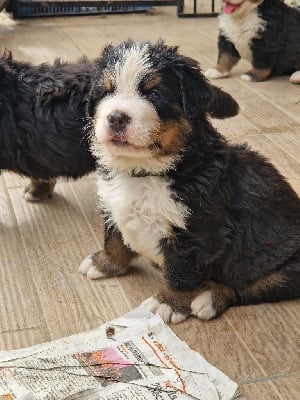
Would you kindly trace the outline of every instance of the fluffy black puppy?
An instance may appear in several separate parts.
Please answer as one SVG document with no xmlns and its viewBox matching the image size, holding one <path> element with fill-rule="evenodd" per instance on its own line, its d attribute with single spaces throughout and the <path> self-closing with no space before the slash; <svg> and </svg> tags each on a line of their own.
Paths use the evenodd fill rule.
<svg viewBox="0 0 300 400">
<path fill-rule="evenodd" d="M 292 299 L 300 296 L 300 200 L 286 181 L 268 161 L 245 145 L 230 145 L 212 126 L 207 118 L 207 109 L 211 96 L 210 86 L 203 76 L 196 61 L 178 54 L 176 48 L 167 46 L 161 42 L 154 44 L 146 42 L 126 42 L 114 47 L 108 47 L 98 61 L 98 67 L 91 99 L 93 151 L 99 162 L 99 194 L 101 207 L 105 221 L 105 249 L 86 258 L 80 266 L 80 272 L 93 279 L 125 274 L 131 261 L 138 255 L 145 256 L 161 269 L 164 275 L 165 289 L 142 304 L 161 316 L 165 321 L 180 322 L 191 314 L 203 319 L 211 319 L 225 311 L 229 306 Z"/>
<path fill-rule="evenodd" d="M 0 170 L 9 170 L 32 178 L 30 185 L 26 188 L 25 199 L 30 200 L 39 200 L 50 196 L 54 188 L 55 178 L 60 176 L 77 178 L 95 169 L 95 162 L 88 148 L 88 142 L 85 138 L 83 128 L 84 124 L 86 100 L 91 88 L 92 63 L 84 57 L 75 63 L 63 63 L 59 60 L 55 61 L 53 65 L 44 64 L 35 66 L 13 60 L 10 52 L 6 51 L 0 58 Z"/>
<path fill-rule="evenodd" d="M 25 199 L 32 201 L 49 197 L 54 189 L 56 178 L 61 176 L 75 178 L 82 176 L 95 169 L 94 159 L 89 151 L 84 129 L 86 100 L 91 90 L 91 80 L 94 73 L 93 68 L 93 63 L 84 58 L 75 63 L 62 63 L 59 59 L 52 65 L 44 64 L 36 66 L 19 62 L 12 59 L 10 52 L 6 51 L 0 58 L 0 170 L 9 170 L 25 176 L 31 177 L 31 182 L 25 191 Z M 211 102 L 207 109 L 213 117 L 222 118 L 236 115 L 238 111 L 238 105 L 232 97 L 225 93 L 219 97 L 220 89 L 212 88 Z"/>
<path fill-rule="evenodd" d="M 246 74 L 242 75 L 242 79 L 249 81 L 264 81 L 271 76 L 292 74 L 289 80 L 293 83 L 300 83 L 300 11 L 287 5 L 281 0 L 229 0 L 223 0 L 223 11 L 219 18 L 218 61 L 216 67 L 207 70 L 205 74 L 208 78 L 218 78 L 227 77 L 233 66 L 237 64 L 241 57 L 248 60 L 252 63 L 252 69 Z"/>
</svg>

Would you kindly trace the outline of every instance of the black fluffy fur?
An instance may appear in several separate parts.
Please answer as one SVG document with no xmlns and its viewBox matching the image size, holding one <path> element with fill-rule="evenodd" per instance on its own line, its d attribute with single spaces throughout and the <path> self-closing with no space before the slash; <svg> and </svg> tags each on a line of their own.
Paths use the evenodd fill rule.
<svg viewBox="0 0 300 400">
<path fill-rule="evenodd" d="M 56 60 L 53 65 L 44 64 L 36 66 L 16 61 L 6 52 L 0 59 L 0 170 L 10 170 L 22 175 L 38 179 L 47 179 L 63 176 L 77 178 L 95 169 L 95 162 L 90 152 L 83 128 L 86 123 L 85 119 L 85 108 L 86 100 L 90 91 L 92 63 L 84 57 L 75 63 L 66 63 Z"/>
<path fill-rule="evenodd" d="M 257 37 L 253 38 L 250 44 L 250 48 L 252 53 L 252 67 L 259 70 L 271 69 L 271 76 L 290 74 L 300 69 L 300 11 L 287 5 L 281 0 L 265 0 L 257 6 L 257 13 L 266 23 L 266 28 L 258 30 Z M 219 60 L 221 55 L 226 54 L 230 55 L 235 64 L 240 58 L 240 55 L 235 47 L 235 42 L 230 40 L 220 32 L 218 44 L 219 52 Z M 254 77 L 254 80 L 261 80 Z"/>
<path fill-rule="evenodd" d="M 245 145 L 231 145 L 213 127 L 207 118 L 207 108 L 212 95 L 210 86 L 203 76 L 196 62 L 180 55 L 173 49 L 159 43 L 149 46 L 149 57 L 155 71 L 167 77 L 167 80 L 162 79 L 162 85 L 171 83 L 168 88 L 173 99 L 169 106 L 171 111 L 174 105 L 180 105 L 182 113 L 192 126 L 192 132 L 188 135 L 183 134 L 185 140 L 177 161 L 175 167 L 162 173 L 163 178 L 167 180 L 176 200 L 181 202 L 191 211 L 185 229 L 173 227 L 172 234 L 161 241 L 160 246 L 165 262 L 164 273 L 168 285 L 172 290 L 185 292 L 204 287 L 210 282 L 221 284 L 233 291 L 234 295 L 216 311 L 219 314 L 230 305 L 234 305 L 276 301 L 300 297 L 300 199 L 277 169 L 262 156 Z M 99 71 L 97 79 L 98 91 L 101 80 L 101 70 L 118 52 L 118 47 L 107 51 L 99 61 Z M 252 290 L 255 286 L 277 272 L 279 279 Z M 161 114 L 160 105 L 153 103 L 162 119 L 177 118 L 172 114 Z M 98 171 L 109 179 L 111 175 L 108 170 Z"/>
<path fill-rule="evenodd" d="M 47 183 L 51 178 L 61 177 L 78 178 L 94 170 L 95 162 L 88 148 L 88 139 L 84 128 L 89 125 L 85 119 L 85 110 L 88 96 L 91 90 L 91 81 L 94 71 L 92 62 L 84 57 L 75 63 L 61 62 L 58 58 L 53 65 L 44 64 L 37 66 L 13 60 L 10 52 L 6 51 L 0 57 L 0 170 L 9 170 L 28 177 L 44 181 L 34 181 L 34 189 L 29 187 L 29 191 L 35 191 L 36 199 L 47 197 L 51 192 Z M 238 105 L 232 97 L 224 93 L 222 100 L 228 103 L 226 114 L 221 100 L 217 105 L 212 104 L 219 98 L 214 94 L 210 108 L 213 116 L 217 118 L 231 117 L 238 113 Z M 212 91 L 216 93 L 220 90 L 216 88 Z"/>
</svg>

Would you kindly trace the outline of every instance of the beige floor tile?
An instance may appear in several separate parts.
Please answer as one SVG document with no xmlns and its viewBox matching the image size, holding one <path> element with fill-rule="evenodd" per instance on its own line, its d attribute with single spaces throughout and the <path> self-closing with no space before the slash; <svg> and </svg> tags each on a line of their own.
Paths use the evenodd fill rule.
<svg viewBox="0 0 300 400">
<path fill-rule="evenodd" d="M 21 195 L 28 180 L 5 172 L 0 178 L 0 350 L 24 347 L 92 328 L 126 312 L 157 291 L 161 283 L 161 276 L 144 263 L 137 264 L 127 276 L 105 280 L 89 281 L 77 272 L 78 266 L 84 257 L 98 250 L 103 245 L 102 222 L 98 212 L 95 172 L 78 181 L 59 180 L 52 198 L 35 204 L 25 202 Z M 192 318 L 172 328 L 178 336 L 213 364 L 241 384 L 241 390 L 248 400 L 298 400 L 300 393 L 299 381 L 300 361 L 300 301 L 233 308 L 220 318 L 209 322 L 202 322 Z M 35 63 L 52 61 L 57 56 L 67 60 L 74 60 L 84 54 L 95 58 L 107 42 L 115 43 L 129 37 L 140 40 L 164 38 L 169 44 L 179 45 L 181 52 L 198 60 L 204 69 L 215 64 L 217 56 L 217 19 L 177 19 L 175 7 L 157 8 L 155 16 L 146 16 L 142 14 L 21 20 L 13 30 L 0 30 L 1 46 L 10 48 L 18 59 Z M 232 73 L 232 77 L 213 83 L 231 93 L 240 103 L 241 112 L 238 117 L 222 121 L 214 120 L 214 124 L 229 140 L 241 142 L 245 141 L 272 161 L 300 195 L 300 136 L 299 118 L 300 86 L 294 86 L 284 77 L 257 84 L 243 82 L 239 75 L 249 69 L 249 62 L 241 61 Z"/>
</svg>

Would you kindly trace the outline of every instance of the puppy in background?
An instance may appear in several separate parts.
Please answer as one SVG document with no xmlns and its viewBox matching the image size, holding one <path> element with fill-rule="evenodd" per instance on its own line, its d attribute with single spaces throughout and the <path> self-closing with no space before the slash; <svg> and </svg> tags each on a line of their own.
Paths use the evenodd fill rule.
<svg viewBox="0 0 300 400">
<path fill-rule="evenodd" d="M 156 43 L 128 41 L 117 46 L 107 46 L 96 64 L 96 72 L 88 108 L 92 124 L 92 150 L 98 162 L 98 177 L 100 203 L 105 223 L 105 248 L 86 258 L 80 266 L 80 272 L 92 279 L 121 275 L 127 272 L 131 261 L 138 255 L 146 257 L 161 270 L 164 277 L 164 286 L 161 292 L 146 300 L 143 305 L 161 316 L 165 322 L 179 323 L 191 314 L 206 320 L 220 316 L 229 306 L 234 306 L 293 299 L 300 296 L 300 200 L 285 180 L 269 162 L 245 145 L 230 145 L 214 128 L 208 119 L 208 111 L 220 114 L 221 103 L 223 116 L 231 115 L 236 106 L 223 92 L 211 87 L 202 74 L 196 61 L 178 54 L 177 49 L 160 42 Z"/>
<path fill-rule="evenodd" d="M 11 28 L 15 26 L 16 25 L 16 21 L 12 19 L 12 18 L 5 10 L 6 7 L 8 2 L 5 1 L 3 2 L 0 0 L 0 29 L 4 27 L 9 28 Z"/>
<path fill-rule="evenodd" d="M 66 177 L 75 179 L 95 170 L 95 162 L 89 148 L 84 127 L 86 126 L 85 115 L 86 101 L 91 89 L 94 63 L 84 58 L 74 63 L 66 63 L 56 60 L 53 65 L 44 64 L 37 66 L 13 60 L 11 52 L 5 51 L 0 57 L 0 170 L 8 170 L 31 178 L 31 183 L 25 188 L 25 199 L 29 201 L 42 200 L 52 195 L 57 177 Z M 219 89 L 212 87 L 211 101 L 208 107 L 208 112 L 215 118 L 223 118 L 223 106 L 227 108 L 226 117 L 236 115 L 238 111 L 238 105 L 230 95 L 224 93 L 223 104 L 215 94 Z M 227 101 L 231 107 L 229 112 L 228 108 Z"/>
<path fill-rule="evenodd" d="M 86 100 L 91 88 L 92 63 L 85 58 L 73 63 L 66 63 L 56 60 L 53 65 L 43 64 L 37 66 L 13 60 L 11 53 L 7 49 L 0 57 L 0 170 L 12 171 L 24 176 L 30 177 L 31 181 L 25 190 L 25 199 L 30 201 L 39 200 L 49 197 L 54 189 L 56 178 L 61 177 L 78 178 L 95 169 L 95 162 L 89 150 L 87 141 L 84 137 L 85 113 Z"/>
<path fill-rule="evenodd" d="M 291 74 L 290 79 L 292 83 L 300 84 L 300 11 L 287 5 L 281 0 L 229 0 L 223 0 L 223 11 L 219 17 L 218 59 L 216 67 L 208 69 L 205 73 L 206 77 L 213 79 L 226 77 L 242 57 L 252 63 L 252 69 L 240 77 L 245 81 L 263 81 L 272 76 Z"/>
</svg>

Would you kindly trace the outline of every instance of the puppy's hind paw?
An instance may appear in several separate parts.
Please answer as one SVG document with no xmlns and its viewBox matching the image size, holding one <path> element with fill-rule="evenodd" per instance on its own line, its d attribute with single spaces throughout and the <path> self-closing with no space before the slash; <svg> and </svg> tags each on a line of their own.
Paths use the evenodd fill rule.
<svg viewBox="0 0 300 400">
<path fill-rule="evenodd" d="M 154 314 L 158 315 L 166 323 L 171 323 L 175 324 L 179 323 L 183 321 L 187 318 L 188 314 L 183 314 L 172 309 L 169 305 L 165 303 L 161 303 L 155 296 L 153 296 L 141 302 L 141 305 L 150 311 Z"/>
<path fill-rule="evenodd" d="M 216 315 L 216 309 L 215 309 L 213 304 L 212 293 L 210 290 L 206 290 L 199 295 L 192 301 L 191 306 L 191 313 L 200 319 L 205 320 L 209 320 L 215 317 Z"/>
<path fill-rule="evenodd" d="M 40 201 L 46 199 L 47 199 L 52 196 L 54 189 L 56 181 L 56 179 L 50 179 L 46 180 L 40 179 L 35 179 L 31 178 L 31 180 L 29 184 L 25 187 L 24 194 L 24 199 L 31 202 Z"/>
<path fill-rule="evenodd" d="M 219 71 L 215 68 L 210 68 L 206 70 L 204 74 L 206 78 L 213 79 L 217 79 L 224 78 L 229 76 L 229 72 L 221 72 Z"/>
</svg>

